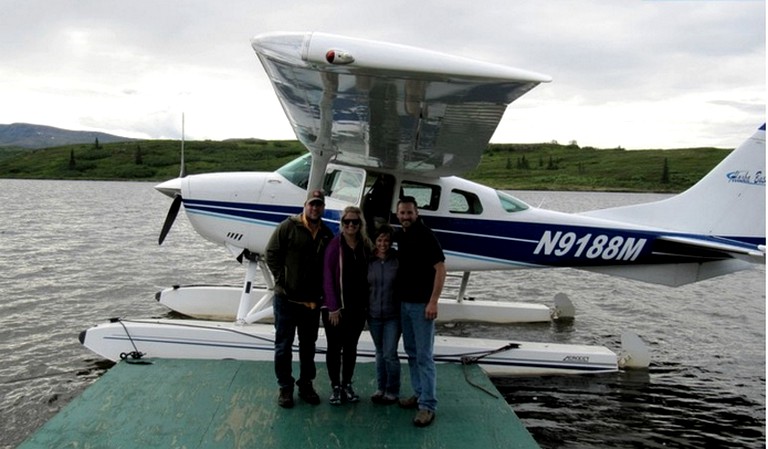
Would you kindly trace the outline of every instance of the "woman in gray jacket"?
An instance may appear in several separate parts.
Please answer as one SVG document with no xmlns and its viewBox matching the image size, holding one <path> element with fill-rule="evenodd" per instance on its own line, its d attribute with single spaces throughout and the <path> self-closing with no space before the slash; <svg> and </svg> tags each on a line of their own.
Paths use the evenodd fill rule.
<svg viewBox="0 0 768 449">
<path fill-rule="evenodd" d="M 371 258 L 368 269 L 368 281 L 370 289 L 368 313 L 368 323 L 370 332 L 376 348 L 376 369 L 378 390 L 370 397 L 374 403 L 383 404 L 392 404 L 398 401 L 400 386 L 400 363 L 398 355 L 398 345 L 401 334 L 400 305 L 396 299 L 394 293 L 395 280 L 399 264 L 396 251 L 391 247 L 394 230 L 390 226 L 385 224 L 376 230 L 374 239 L 375 247 L 375 255 Z"/>
</svg>

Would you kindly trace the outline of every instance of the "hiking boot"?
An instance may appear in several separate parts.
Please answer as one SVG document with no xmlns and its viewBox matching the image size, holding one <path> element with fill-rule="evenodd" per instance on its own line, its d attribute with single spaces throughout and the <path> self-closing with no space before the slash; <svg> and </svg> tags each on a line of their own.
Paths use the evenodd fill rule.
<svg viewBox="0 0 768 449">
<path fill-rule="evenodd" d="M 311 383 L 307 383 L 299 386 L 299 391 L 298 395 L 301 399 L 309 404 L 315 405 L 320 404 L 321 401 L 319 396 L 313 387 Z"/>
<path fill-rule="evenodd" d="M 280 388 L 279 392 L 278 401 L 278 406 L 285 408 L 292 408 L 294 405 L 293 394 L 293 390 L 289 388 Z"/>
<path fill-rule="evenodd" d="M 408 409 L 414 409 L 418 407 L 418 397 L 416 396 L 411 396 L 411 397 L 404 399 L 400 399 L 399 401 L 399 405 L 401 408 Z"/>
<path fill-rule="evenodd" d="M 414 425 L 418 427 L 425 427 L 430 425 L 433 421 L 435 417 L 435 413 L 433 411 L 425 409 L 420 409 L 417 413 L 413 421 Z"/>
<path fill-rule="evenodd" d="M 341 405 L 343 401 L 342 400 L 342 391 L 340 386 L 333 386 L 332 389 L 332 393 L 329 399 L 329 403 L 333 405 Z"/>
<path fill-rule="evenodd" d="M 342 390 L 342 394 L 344 398 L 347 402 L 354 403 L 359 402 L 359 397 L 354 391 L 350 383 L 348 383 L 344 385 Z"/>
</svg>

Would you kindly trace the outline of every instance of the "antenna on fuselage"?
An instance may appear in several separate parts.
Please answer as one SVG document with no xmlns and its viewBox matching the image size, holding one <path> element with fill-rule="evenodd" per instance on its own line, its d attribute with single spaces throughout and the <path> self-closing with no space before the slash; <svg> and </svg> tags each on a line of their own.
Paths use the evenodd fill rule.
<svg viewBox="0 0 768 449">
<path fill-rule="evenodd" d="M 182 122 L 181 145 L 181 151 L 180 172 L 179 177 L 182 178 L 187 175 L 186 171 L 185 162 L 184 146 L 185 142 L 185 116 L 182 112 Z"/>
</svg>

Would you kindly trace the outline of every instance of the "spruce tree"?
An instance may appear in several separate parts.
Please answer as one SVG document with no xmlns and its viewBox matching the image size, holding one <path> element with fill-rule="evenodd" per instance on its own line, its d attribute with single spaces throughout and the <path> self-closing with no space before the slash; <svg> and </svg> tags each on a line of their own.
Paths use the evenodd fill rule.
<svg viewBox="0 0 768 449">
<path fill-rule="evenodd" d="M 670 183 L 670 177 L 668 164 L 668 160 L 669 159 L 665 158 L 664 159 L 663 169 L 660 182 L 663 184 L 667 184 Z"/>
</svg>

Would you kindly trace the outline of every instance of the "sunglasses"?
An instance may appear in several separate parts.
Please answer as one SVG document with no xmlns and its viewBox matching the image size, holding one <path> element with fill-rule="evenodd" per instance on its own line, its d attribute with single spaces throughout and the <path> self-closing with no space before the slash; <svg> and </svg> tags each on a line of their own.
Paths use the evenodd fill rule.
<svg viewBox="0 0 768 449">
<path fill-rule="evenodd" d="M 361 224 L 361 220 L 359 219 L 343 219 L 341 220 L 344 225 L 359 225 Z"/>
</svg>

